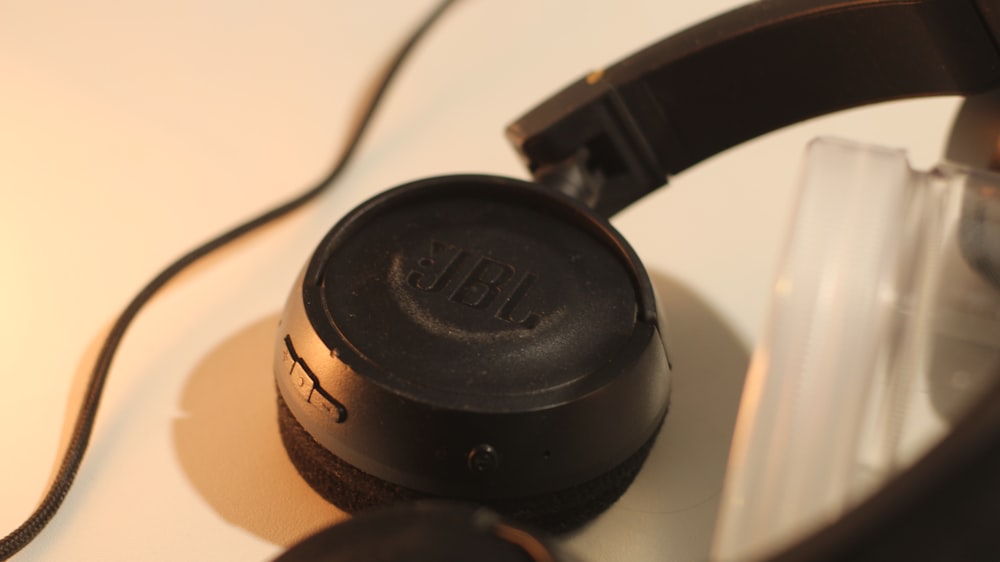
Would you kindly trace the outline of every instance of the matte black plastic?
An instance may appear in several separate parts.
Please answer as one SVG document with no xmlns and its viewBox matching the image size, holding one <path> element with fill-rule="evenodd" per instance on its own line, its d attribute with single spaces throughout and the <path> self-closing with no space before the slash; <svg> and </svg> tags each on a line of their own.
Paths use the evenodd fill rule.
<svg viewBox="0 0 1000 562">
<path fill-rule="evenodd" d="M 906 97 L 980 92 L 1000 85 L 1000 64 L 994 32 L 998 27 L 995 2 L 964 0 L 787 0 L 754 2 L 669 37 L 603 71 L 593 72 L 535 108 L 508 127 L 508 136 L 538 180 L 585 197 L 603 215 L 608 216 L 667 182 L 667 178 L 732 146 L 787 125 L 844 108 Z"/>
<path fill-rule="evenodd" d="M 505 521 L 489 510 L 466 505 L 439 503 L 417 503 L 404 507 L 372 512 L 321 531 L 294 546 L 277 558 L 275 562 L 481 562 L 570 562 L 575 559 L 559 549 L 548 538 Z"/>
<path fill-rule="evenodd" d="M 384 481 L 431 495 L 485 500 L 530 496 L 571 488 L 609 472 L 639 451 L 659 428 L 669 399 L 669 364 L 661 337 L 651 285 L 633 252 L 611 226 L 574 200 L 525 182 L 487 176 L 456 176 L 416 182 L 379 195 L 344 218 L 320 244 L 287 303 L 274 364 L 279 391 L 296 419 L 314 439 L 339 458 Z"/>
</svg>

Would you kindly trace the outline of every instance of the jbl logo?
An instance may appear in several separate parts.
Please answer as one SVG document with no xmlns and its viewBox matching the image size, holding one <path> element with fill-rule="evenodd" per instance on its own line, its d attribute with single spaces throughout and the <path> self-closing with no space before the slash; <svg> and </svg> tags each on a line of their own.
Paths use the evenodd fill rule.
<svg viewBox="0 0 1000 562">
<path fill-rule="evenodd" d="M 484 311 L 495 308 L 493 315 L 498 319 L 531 329 L 539 324 L 540 314 L 519 310 L 519 305 L 539 277 L 534 273 L 524 271 L 520 276 L 514 266 L 488 257 L 470 252 L 454 245 L 432 240 L 428 256 L 420 258 L 417 262 L 420 269 L 409 272 L 405 278 L 409 286 L 427 292 L 445 294 L 450 301 Z"/>
</svg>

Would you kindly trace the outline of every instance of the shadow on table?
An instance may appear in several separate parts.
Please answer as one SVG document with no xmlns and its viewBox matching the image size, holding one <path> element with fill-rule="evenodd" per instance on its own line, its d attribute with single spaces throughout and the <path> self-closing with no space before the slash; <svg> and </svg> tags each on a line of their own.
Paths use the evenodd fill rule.
<svg viewBox="0 0 1000 562">
<path fill-rule="evenodd" d="M 655 272 L 653 278 L 669 324 L 669 350 L 674 367 L 671 412 L 646 465 L 629 491 L 611 510 L 569 538 L 573 548 L 587 559 L 664 559 L 702 559 L 707 555 L 734 421 L 749 353 L 734 332 L 695 292 Z M 220 344 L 196 367 L 183 391 L 181 409 L 187 414 L 174 422 L 174 442 L 179 459 L 190 482 L 219 515 L 231 523 L 277 545 L 289 546 L 311 533 L 347 517 L 315 494 L 297 473 L 285 453 L 278 432 L 272 366 L 273 343 L 278 319 L 277 314 L 256 322 Z"/>
</svg>

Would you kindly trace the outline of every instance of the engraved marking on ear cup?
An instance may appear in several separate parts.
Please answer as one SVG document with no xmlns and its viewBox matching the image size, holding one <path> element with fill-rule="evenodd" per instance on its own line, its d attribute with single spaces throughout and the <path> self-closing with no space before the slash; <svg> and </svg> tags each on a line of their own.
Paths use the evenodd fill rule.
<svg viewBox="0 0 1000 562">
<path fill-rule="evenodd" d="M 437 292 L 444 288 L 456 270 L 469 254 L 455 246 L 437 241 L 432 239 L 429 256 L 420 258 L 417 263 L 420 267 L 431 271 L 411 271 L 406 278 L 408 284 L 414 288 L 429 292 Z M 444 263 L 438 272 L 434 270 L 442 260 Z"/>
<path fill-rule="evenodd" d="M 520 311 L 519 317 L 514 314 L 533 285 L 538 282 L 539 276 L 529 270 L 518 277 L 516 266 L 452 244 L 432 239 L 428 256 L 422 256 L 416 260 L 417 269 L 411 270 L 405 277 L 407 286 L 426 292 L 447 294 L 449 301 L 479 310 L 487 310 L 499 302 L 493 315 L 497 319 L 529 329 L 535 328 L 541 320 L 541 315 L 531 311 Z M 452 285 L 456 285 L 449 293 L 443 290 Z M 461 279 L 457 284 L 451 283 L 452 279 Z M 471 261 L 471 267 L 462 267 Z M 515 280 L 512 290 L 510 281 Z M 461 276 L 456 275 L 464 269 Z M 505 294 L 507 298 L 498 298 Z"/>
</svg>

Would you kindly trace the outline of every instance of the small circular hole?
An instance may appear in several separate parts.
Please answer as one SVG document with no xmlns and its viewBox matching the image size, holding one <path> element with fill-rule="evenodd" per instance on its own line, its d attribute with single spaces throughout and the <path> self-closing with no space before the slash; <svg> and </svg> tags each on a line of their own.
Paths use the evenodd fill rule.
<svg viewBox="0 0 1000 562">
<path fill-rule="evenodd" d="M 545 450 L 543 453 L 543 459 L 548 459 L 551 457 L 551 453 L 549 450 Z"/>
</svg>

